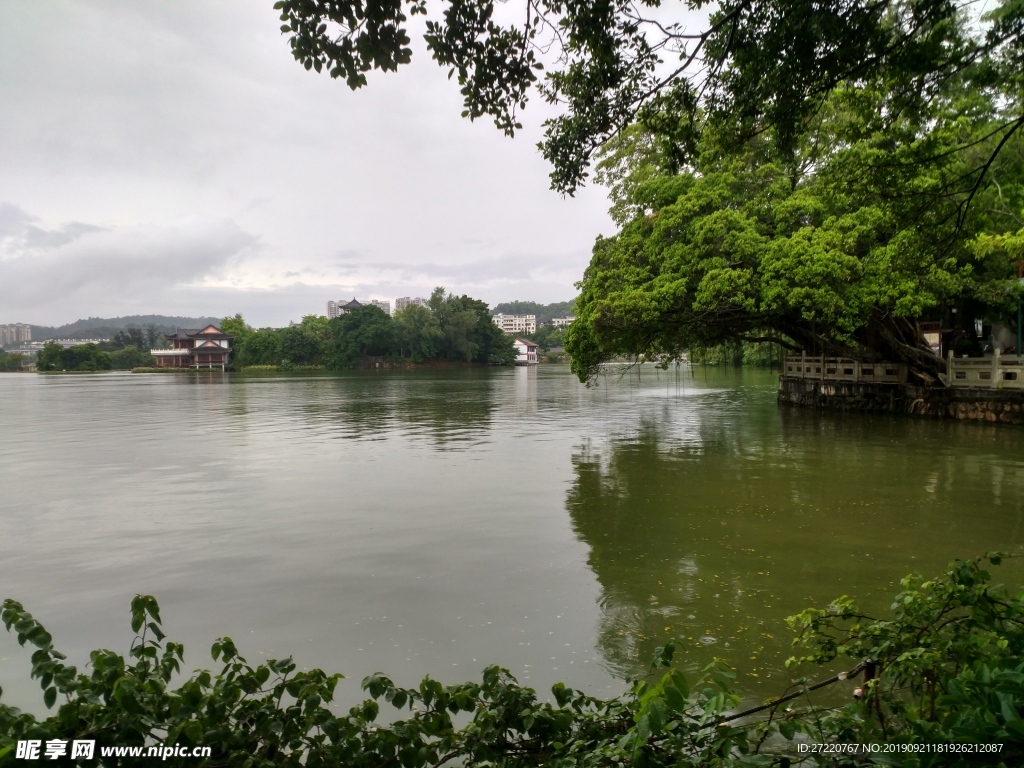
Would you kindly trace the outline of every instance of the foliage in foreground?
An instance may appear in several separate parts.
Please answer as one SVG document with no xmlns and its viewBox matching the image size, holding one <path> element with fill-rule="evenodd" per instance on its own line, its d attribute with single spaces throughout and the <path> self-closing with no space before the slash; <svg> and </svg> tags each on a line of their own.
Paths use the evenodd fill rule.
<svg viewBox="0 0 1024 768">
<path fill-rule="evenodd" d="M 807 681 L 800 681 L 787 694 L 741 713 L 729 682 L 733 675 L 722 665 L 712 666 L 693 684 L 671 666 L 674 644 L 660 648 L 648 679 L 635 681 L 624 695 L 602 701 L 556 683 L 549 704 L 499 666 L 485 668 L 481 681 L 446 686 L 428 677 L 416 688 L 404 690 L 379 673 L 361 683 L 370 698 L 339 717 L 328 707 L 341 675 L 315 670 L 297 672 L 290 658 L 250 666 L 227 637 L 214 642 L 211 657 L 222 665 L 219 672 L 197 671 L 176 688 L 184 647 L 164 639 L 156 599 L 138 595 L 131 604 L 131 628 L 137 633 L 127 659 L 109 650 L 93 651 L 87 675 L 66 664 L 45 629 L 16 601 L 5 600 L 0 616 L 22 645 L 33 645 L 32 676 L 40 681 L 48 709 L 61 702 L 56 713 L 43 721 L 0 703 L 0 766 L 13 765 L 16 740 L 91 738 L 100 746 L 169 743 L 213 747 L 209 759 L 170 758 L 168 765 L 438 766 L 698 766 L 868 763 L 911 766 L 1018 765 L 1024 758 L 1024 598 L 992 585 L 983 563 L 999 564 L 998 556 L 954 563 L 939 579 L 906 578 L 888 620 L 866 618 L 845 596 L 824 610 L 810 609 L 790 619 L 803 654 L 790 664 L 857 661 L 851 671 L 823 683 L 852 685 L 851 676 L 864 670 L 863 698 L 839 708 L 809 706 Z M 856 758 L 801 752 L 798 745 L 810 743 L 913 745 L 961 743 L 1002 745 L 998 753 L 899 752 Z M 379 724 L 381 700 L 405 716 Z M 127 758 L 99 758 L 101 765 L 130 765 Z"/>
</svg>

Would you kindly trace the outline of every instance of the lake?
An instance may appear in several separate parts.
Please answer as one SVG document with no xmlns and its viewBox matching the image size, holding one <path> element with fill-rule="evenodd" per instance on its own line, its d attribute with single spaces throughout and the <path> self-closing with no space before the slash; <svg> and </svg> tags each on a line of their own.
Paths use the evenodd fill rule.
<svg viewBox="0 0 1024 768">
<path fill-rule="evenodd" d="M 621 692 L 624 678 L 645 673 L 655 647 L 674 636 L 683 640 L 682 664 L 691 671 L 720 656 L 738 668 L 738 686 L 753 699 L 781 692 L 791 677 L 782 664 L 792 652 L 785 616 L 847 593 L 871 613 L 884 614 L 903 574 L 939 572 L 949 560 L 991 550 L 1020 551 L 1024 533 L 1024 430 L 863 415 L 825 415 L 775 405 L 777 375 L 762 370 L 615 368 L 588 389 L 562 367 L 360 372 L 337 375 L 1 375 L 0 386 L 0 596 L 20 600 L 54 634 L 56 647 L 82 668 L 91 648 L 129 649 L 128 604 L 136 592 L 156 595 L 169 638 L 186 644 L 186 669 L 210 665 L 209 646 L 218 636 L 231 635 L 249 661 L 293 655 L 298 665 L 346 673 L 337 693 L 346 706 L 360 697 L 358 681 L 376 670 L 410 686 L 427 673 L 445 683 L 477 678 L 484 665 L 498 663 L 540 690 L 559 680 L 598 696 Z M 0 633 L 0 681 L 6 702 L 39 712 L 42 692 L 28 677 L 30 653 Z M 1019 585 L 1022 569 L 1014 562 L 995 571 L 998 578 Z"/>
</svg>

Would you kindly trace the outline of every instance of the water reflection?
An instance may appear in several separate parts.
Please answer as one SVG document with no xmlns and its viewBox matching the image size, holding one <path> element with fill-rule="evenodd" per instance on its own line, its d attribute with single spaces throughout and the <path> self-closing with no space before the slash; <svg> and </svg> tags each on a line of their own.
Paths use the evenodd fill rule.
<svg viewBox="0 0 1024 768">
<path fill-rule="evenodd" d="M 515 369 L 514 390 L 516 414 L 520 416 L 535 414 L 538 409 L 538 377 L 539 371 L 537 366 L 520 366 Z"/>
<path fill-rule="evenodd" d="M 366 441 L 397 439 L 426 439 L 437 450 L 467 450 L 487 442 L 495 407 L 494 378 L 460 371 L 455 374 L 419 372 L 415 378 L 396 372 L 358 372 L 341 376 L 308 376 L 300 384 L 291 379 L 289 384 L 302 390 L 283 402 L 276 402 L 280 389 L 280 377 L 246 378 L 238 389 L 246 391 L 264 418 L 275 412 L 284 420 L 299 420 L 303 427 L 315 429 L 319 434 L 335 439 Z"/>
<path fill-rule="evenodd" d="M 691 669 L 721 656 L 745 672 L 744 687 L 773 692 L 788 675 L 782 664 L 792 650 L 784 618 L 812 604 L 822 605 L 842 593 L 855 595 L 869 611 L 884 612 L 901 576 L 911 571 L 936 572 L 950 559 L 996 549 L 1021 549 L 1024 512 L 1024 465 L 1018 457 L 1019 432 L 901 420 L 819 415 L 748 402 L 743 410 L 731 409 L 728 394 L 718 393 L 720 407 L 678 408 L 669 403 L 639 409 L 636 430 L 627 436 L 580 443 L 572 458 L 574 478 L 565 503 L 576 534 L 590 547 L 588 563 L 600 583 L 602 617 L 598 643 L 610 670 L 623 677 L 644 672 L 655 647 L 670 637 L 682 637 Z M 1000 576 L 1017 578 L 1016 572 L 1004 570 Z"/>
</svg>

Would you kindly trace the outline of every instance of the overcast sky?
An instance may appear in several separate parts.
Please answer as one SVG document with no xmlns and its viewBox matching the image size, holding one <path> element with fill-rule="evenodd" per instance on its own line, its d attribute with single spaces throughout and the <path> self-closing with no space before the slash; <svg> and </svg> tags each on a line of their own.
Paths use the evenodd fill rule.
<svg viewBox="0 0 1024 768">
<path fill-rule="evenodd" d="M 548 190 L 548 168 L 536 148 L 546 107 L 533 98 L 525 116 L 528 129 L 511 141 L 486 121 L 464 121 L 457 87 L 414 40 L 414 63 L 395 74 L 374 74 L 369 87 L 354 93 L 341 82 L 306 71 L 293 59 L 270 0 L 75 0 L 0 3 L 0 323 L 62 324 L 83 317 L 154 313 L 221 316 L 240 312 L 254 325 L 281 325 L 311 313 L 324 313 L 326 300 L 426 295 L 437 284 L 493 303 L 516 299 L 548 302 L 572 299 L 596 235 L 613 233 L 604 188 L 590 187 L 568 199 Z"/>
</svg>

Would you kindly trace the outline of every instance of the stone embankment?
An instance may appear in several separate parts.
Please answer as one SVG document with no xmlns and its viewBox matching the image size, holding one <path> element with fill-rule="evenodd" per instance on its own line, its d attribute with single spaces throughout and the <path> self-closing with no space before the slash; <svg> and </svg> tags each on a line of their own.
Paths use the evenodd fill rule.
<svg viewBox="0 0 1024 768">
<path fill-rule="evenodd" d="M 826 410 L 898 413 L 925 418 L 948 419 L 1024 425 L 1024 391 L 1017 389 L 1004 389 L 953 387 L 920 387 L 899 383 L 825 381 L 782 375 L 779 382 L 778 403 Z"/>
<path fill-rule="evenodd" d="M 777 398 L 780 403 L 827 410 L 901 413 L 916 417 L 1015 424 L 1024 424 L 1024 357 L 996 353 L 976 358 L 946 356 L 946 372 L 940 376 L 941 383 L 926 387 L 911 385 L 906 367 L 900 364 L 881 361 L 861 361 L 838 357 L 799 355 L 785 355 Z"/>
</svg>

